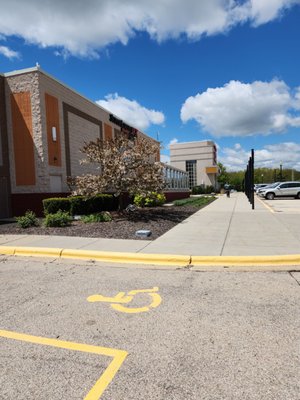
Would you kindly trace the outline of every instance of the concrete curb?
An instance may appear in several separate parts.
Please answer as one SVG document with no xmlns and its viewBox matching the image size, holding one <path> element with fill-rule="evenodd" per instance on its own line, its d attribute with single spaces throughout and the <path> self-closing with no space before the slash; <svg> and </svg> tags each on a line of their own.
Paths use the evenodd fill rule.
<svg viewBox="0 0 300 400">
<path fill-rule="evenodd" d="M 111 252 L 88 250 L 66 249 L 34 247 L 20 247 L 0 246 L 0 255 L 13 255 L 22 256 L 45 257 L 50 257 L 92 260 L 115 263 L 126 263 L 160 265 L 165 265 L 185 267 L 190 264 L 190 256 L 186 255 L 151 254 L 118 252 Z"/>
<path fill-rule="evenodd" d="M 46 257 L 51 257 L 73 259 L 81 259 L 115 263 L 159 265 L 165 265 L 182 267 L 205 266 L 224 266 L 228 267 L 241 266 L 300 266 L 300 254 L 289 255 L 255 256 L 199 256 L 179 255 L 157 254 L 134 253 L 118 252 L 111 252 L 87 250 L 52 248 L 34 247 L 24 247 L 0 246 L 0 255 L 21 256 Z"/>
<path fill-rule="evenodd" d="M 251 266 L 294 266 L 300 266 L 300 254 L 293 255 L 287 255 L 253 256 L 191 256 L 191 262 L 192 266 Z"/>
</svg>

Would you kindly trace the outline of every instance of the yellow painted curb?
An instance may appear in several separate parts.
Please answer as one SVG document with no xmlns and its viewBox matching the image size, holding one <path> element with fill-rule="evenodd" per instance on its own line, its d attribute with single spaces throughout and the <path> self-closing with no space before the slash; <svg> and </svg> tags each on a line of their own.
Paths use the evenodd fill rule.
<svg viewBox="0 0 300 400">
<path fill-rule="evenodd" d="M 300 254 L 288 255 L 251 256 L 198 256 L 180 255 L 158 254 L 133 253 L 121 252 L 110 252 L 89 250 L 69 249 L 34 247 L 22 247 L 0 246 L 0 254 L 5 255 L 30 256 L 37 257 L 52 257 L 74 259 L 78 259 L 93 260 L 114 263 L 139 264 L 158 265 L 166 265 L 182 267 L 189 266 L 279 266 L 300 265 Z"/>
<path fill-rule="evenodd" d="M 15 251 L 15 248 L 10 246 L 0 246 L 0 254 L 3 255 L 14 255 Z"/>
<path fill-rule="evenodd" d="M 33 247 L 15 247 L 14 255 L 27 256 L 33 256 L 42 257 L 40 256 L 49 257 L 60 257 L 62 250 L 62 249 L 57 248 L 53 248 Z M 0 248 L 0 253 L 1 251 L 1 246 Z"/>
<path fill-rule="evenodd" d="M 300 254 L 293 255 L 285 255 L 263 256 L 191 256 L 191 265 L 194 266 L 252 266 L 263 266 L 296 265 L 300 265 Z"/>
<path fill-rule="evenodd" d="M 154 254 L 135 253 L 117 252 L 92 251 L 90 250 L 80 250 L 66 249 L 62 251 L 61 256 L 63 258 L 71 258 L 90 259 L 100 261 L 118 263 L 144 264 L 161 265 L 170 265 L 185 266 L 189 265 L 190 261 L 190 256 L 178 255 Z"/>
</svg>

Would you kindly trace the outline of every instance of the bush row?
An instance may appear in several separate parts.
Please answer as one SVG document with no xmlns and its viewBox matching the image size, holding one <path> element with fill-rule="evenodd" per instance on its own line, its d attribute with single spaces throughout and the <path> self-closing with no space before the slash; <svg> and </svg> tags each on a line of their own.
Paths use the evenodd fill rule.
<svg viewBox="0 0 300 400">
<path fill-rule="evenodd" d="M 46 227 L 63 227 L 68 226 L 72 223 L 72 218 L 68 212 L 59 210 L 58 212 L 46 214 L 43 224 Z M 20 217 L 16 217 L 16 219 L 18 226 L 24 229 L 35 226 L 40 226 L 39 221 L 34 212 L 28 210 L 25 215 Z M 107 222 L 112 220 L 112 215 L 107 211 L 105 211 L 100 213 L 87 215 L 82 218 L 83 223 L 100 222 Z"/>
<path fill-rule="evenodd" d="M 214 192 L 215 192 L 214 186 L 206 185 L 202 184 L 204 185 L 194 186 L 192 189 L 192 194 L 210 194 Z"/>
<path fill-rule="evenodd" d="M 43 206 L 45 215 L 50 214 L 56 214 L 59 210 L 61 211 L 70 213 L 72 215 L 84 215 L 96 213 L 103 211 L 109 211 L 116 210 L 118 206 L 118 200 L 115 196 L 107 194 L 100 194 L 92 197 L 76 196 L 64 198 L 49 198 L 43 200 Z"/>
</svg>

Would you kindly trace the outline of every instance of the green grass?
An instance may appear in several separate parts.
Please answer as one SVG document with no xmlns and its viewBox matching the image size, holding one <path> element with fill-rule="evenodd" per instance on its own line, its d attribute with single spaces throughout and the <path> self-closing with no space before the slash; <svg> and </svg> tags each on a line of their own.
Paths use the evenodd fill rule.
<svg viewBox="0 0 300 400">
<path fill-rule="evenodd" d="M 188 198 L 174 201 L 174 205 L 179 206 L 187 206 L 185 205 L 196 207 L 201 207 L 208 204 L 216 199 L 213 197 L 209 196 L 211 197 L 206 197 Z"/>
</svg>

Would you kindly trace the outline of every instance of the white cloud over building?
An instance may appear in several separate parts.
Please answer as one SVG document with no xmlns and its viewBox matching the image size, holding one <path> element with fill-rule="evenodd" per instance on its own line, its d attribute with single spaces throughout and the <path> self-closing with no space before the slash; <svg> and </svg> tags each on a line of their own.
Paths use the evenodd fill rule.
<svg viewBox="0 0 300 400">
<path fill-rule="evenodd" d="M 20 53 L 13 50 L 6 46 L 0 46 L 0 54 L 7 58 L 11 60 L 14 59 L 20 59 L 21 57 Z"/>
<path fill-rule="evenodd" d="M 105 96 L 105 100 L 100 100 L 96 101 L 96 103 L 122 119 L 126 122 L 141 130 L 146 130 L 151 124 L 157 125 L 161 125 L 165 122 L 165 117 L 163 113 L 159 111 L 148 109 L 144 107 L 134 100 L 130 100 L 115 93 L 116 94 L 109 94 Z"/>
<path fill-rule="evenodd" d="M 296 94 L 281 80 L 275 79 L 269 82 L 256 81 L 252 83 L 245 83 L 238 81 L 231 81 L 222 87 L 212 88 L 208 88 L 205 92 L 199 93 L 186 99 L 181 109 L 181 118 L 183 122 L 195 119 L 205 131 L 216 137 L 237 136 L 248 136 L 260 134 L 282 133 L 289 127 L 300 127 L 300 114 L 297 112 L 299 108 L 299 89 L 296 90 Z"/>
<path fill-rule="evenodd" d="M 29 0 L 25 1 L 15 0 L 0 0 L 1 17 L 0 22 L 0 35 L 7 36 L 15 35 L 23 38 L 26 42 L 36 44 L 42 47 L 53 46 L 62 50 L 55 53 L 66 56 L 66 52 L 78 56 L 98 57 L 98 50 L 113 43 L 120 42 L 125 44 L 140 31 L 147 32 L 152 39 L 159 41 L 184 36 L 192 40 L 197 40 L 204 36 L 208 36 L 226 32 L 236 25 L 248 22 L 254 27 L 268 22 L 280 17 L 285 10 L 300 3 L 300 0 L 246 0 L 242 2 L 237 0 L 168 0 L 159 1 L 141 0 L 103 0 L 99 1 L 91 0 L 82 1 L 56 0 L 49 1 Z"/>
</svg>

